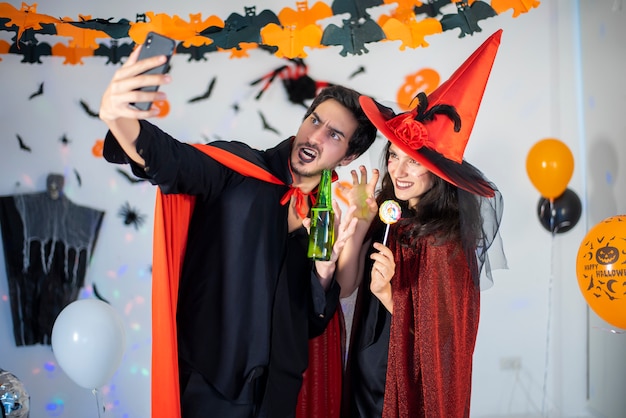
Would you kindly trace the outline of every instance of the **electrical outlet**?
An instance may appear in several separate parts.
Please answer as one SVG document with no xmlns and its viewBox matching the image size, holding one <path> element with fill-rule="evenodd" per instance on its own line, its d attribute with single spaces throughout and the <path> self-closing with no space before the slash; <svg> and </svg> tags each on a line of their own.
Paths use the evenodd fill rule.
<svg viewBox="0 0 626 418">
<path fill-rule="evenodd" d="M 521 368 L 521 358 L 519 357 L 505 357 L 500 359 L 500 368 L 503 370 L 520 370 Z"/>
</svg>

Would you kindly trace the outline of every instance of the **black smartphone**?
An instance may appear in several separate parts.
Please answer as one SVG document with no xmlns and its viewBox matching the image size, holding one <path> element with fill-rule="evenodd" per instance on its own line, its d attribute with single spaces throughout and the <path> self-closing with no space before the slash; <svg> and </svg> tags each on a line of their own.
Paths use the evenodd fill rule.
<svg viewBox="0 0 626 418">
<path fill-rule="evenodd" d="M 143 45 L 142 44 L 138 60 L 144 59 L 160 55 L 164 55 L 167 57 L 167 61 L 161 65 L 145 72 L 142 74 L 166 74 L 170 69 L 170 59 L 174 52 L 176 43 L 173 39 L 167 37 L 154 32 L 149 32 Z M 139 102 L 130 104 L 137 108 L 144 111 L 150 109 L 152 102 Z M 139 90 L 153 92 L 157 91 L 158 86 L 147 86 L 137 89 Z"/>
</svg>

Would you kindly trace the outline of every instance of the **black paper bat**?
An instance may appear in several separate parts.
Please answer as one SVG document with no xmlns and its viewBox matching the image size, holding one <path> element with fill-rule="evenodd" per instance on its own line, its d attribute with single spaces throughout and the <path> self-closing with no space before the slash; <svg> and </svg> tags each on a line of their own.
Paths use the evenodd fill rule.
<svg viewBox="0 0 626 418">
<path fill-rule="evenodd" d="M 258 113 L 261 119 L 263 127 L 264 130 L 268 130 L 280 135 L 280 132 L 275 128 L 268 124 L 268 123 L 265 117 L 261 111 L 258 111 Z"/>
<path fill-rule="evenodd" d="M 148 180 L 146 179 L 138 178 L 130 175 L 126 172 L 123 170 L 118 168 L 117 171 L 119 173 L 127 180 L 132 184 L 140 183 Z"/>
<path fill-rule="evenodd" d="M 128 37 L 128 31 L 130 28 L 130 21 L 125 19 L 121 19 L 117 22 L 111 22 L 112 18 L 104 19 L 100 18 L 87 20 L 80 16 L 81 21 L 63 21 L 66 23 L 85 29 L 91 29 L 104 32 L 110 37 L 114 39 L 119 39 Z"/>
<path fill-rule="evenodd" d="M 38 96 L 43 94 L 44 90 L 43 88 L 45 83 L 41 82 L 37 90 L 29 96 L 29 100 L 30 100 Z"/>
<path fill-rule="evenodd" d="M 73 171 L 76 178 L 77 182 L 80 188 L 81 185 L 82 187 L 82 179 L 79 173 L 75 168 Z"/>
<path fill-rule="evenodd" d="M 21 149 L 28 152 L 32 152 L 31 148 L 25 144 L 22 138 L 19 134 L 16 134 L 20 148 Z"/>
<path fill-rule="evenodd" d="M 176 54 L 185 54 L 189 55 L 188 62 L 195 61 L 207 61 L 205 54 L 216 52 L 218 51 L 217 47 L 214 43 L 209 45 L 195 46 L 185 47 L 181 41 L 176 47 Z M 218 29 L 221 30 L 221 28 Z"/>
<path fill-rule="evenodd" d="M 42 63 L 41 57 L 48 56 L 52 56 L 52 50 L 49 44 L 41 42 L 35 43 L 31 42 L 25 43 L 20 42 L 19 45 L 14 43 L 9 48 L 9 53 L 23 56 L 21 63 Z"/>
<path fill-rule="evenodd" d="M 263 10 L 260 14 L 256 15 L 256 6 L 244 7 L 245 16 L 235 13 L 231 13 L 225 21 L 224 28 L 211 27 L 201 32 L 201 35 L 206 36 L 213 40 L 215 47 L 226 49 L 239 48 L 239 44 L 243 42 L 262 44 L 262 40 L 260 32 L 263 27 L 270 23 L 281 24 L 276 14 L 270 10 Z"/>
<path fill-rule="evenodd" d="M 90 109 L 89 105 L 84 101 L 82 100 L 80 100 L 80 104 L 81 106 L 88 115 L 92 117 L 97 118 L 99 117 L 99 113 L 94 111 Z"/>
<path fill-rule="evenodd" d="M 97 289 L 96 285 L 94 282 L 93 287 L 94 296 L 98 299 L 108 304 L 110 304 L 110 302 L 106 299 L 102 297 L 102 296 Z"/>
<path fill-rule="evenodd" d="M 482 30 L 478 24 L 478 21 L 491 17 L 497 16 L 497 14 L 493 8 L 488 4 L 479 0 L 474 1 L 470 7 L 467 2 L 464 0 L 457 3 L 457 14 L 445 14 L 440 20 L 443 31 L 460 28 L 461 32 L 458 38 L 462 38 L 466 35 L 472 35 L 476 32 L 481 32 Z"/>
<path fill-rule="evenodd" d="M 451 3 L 451 0 L 427 0 L 423 1 L 421 6 L 414 6 L 413 10 L 415 15 L 425 14 L 429 17 L 433 18 L 441 14 L 441 9 Z"/>
<path fill-rule="evenodd" d="M 371 18 L 367 12 L 367 9 L 373 7 L 382 5 L 385 2 L 381 0 L 335 0 L 332 4 L 331 9 L 335 15 L 339 14 L 348 13 L 350 14 L 350 20 L 357 21 L 361 19 L 366 19 Z"/>
<path fill-rule="evenodd" d="M 94 52 L 94 56 L 103 56 L 108 58 L 105 64 L 116 64 L 120 63 L 122 58 L 129 56 L 132 51 L 134 47 L 134 43 L 125 43 L 119 44 L 117 40 L 113 39 L 110 46 L 100 44 L 98 48 Z"/>
<path fill-rule="evenodd" d="M 348 53 L 354 55 L 359 55 L 369 52 L 365 45 L 367 43 L 380 41 L 385 39 L 385 35 L 380 26 L 370 18 L 368 18 L 363 21 L 343 20 L 344 26 L 340 27 L 334 24 L 329 24 L 325 29 L 322 36 L 321 44 L 327 46 L 342 45 L 343 48 L 339 54 L 345 57 Z"/>
<path fill-rule="evenodd" d="M 188 103 L 192 103 L 203 100 L 208 99 L 210 96 L 214 87 L 216 81 L 216 77 L 213 77 L 207 89 L 202 95 L 194 97 L 189 100 L 188 99 Z"/>
<path fill-rule="evenodd" d="M 365 73 L 365 67 L 363 66 L 359 66 L 354 72 L 349 75 L 349 79 L 351 79 L 355 77 L 356 75 L 360 74 Z"/>
</svg>

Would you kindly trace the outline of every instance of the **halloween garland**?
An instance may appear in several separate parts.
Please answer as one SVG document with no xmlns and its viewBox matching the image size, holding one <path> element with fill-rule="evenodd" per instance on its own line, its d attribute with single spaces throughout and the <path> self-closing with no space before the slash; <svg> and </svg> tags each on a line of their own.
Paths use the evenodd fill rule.
<svg viewBox="0 0 626 418">
<path fill-rule="evenodd" d="M 321 48 L 341 45 L 340 56 L 359 55 L 369 52 L 365 44 L 383 41 L 401 41 L 399 49 L 427 47 L 426 37 L 451 30 L 459 30 L 459 39 L 481 31 L 479 21 L 497 16 L 511 10 L 514 18 L 539 6 L 538 0 L 493 0 L 489 3 L 480 0 L 335 0 L 330 4 L 319 1 L 309 7 L 308 1 L 295 1 L 296 9 L 285 7 L 278 13 L 265 9 L 257 13 L 256 6 L 244 7 L 244 14 L 233 12 L 224 20 L 215 14 L 203 19 L 201 12 L 189 15 L 189 21 L 180 17 L 149 11 L 137 13 L 134 19 L 96 18 L 79 14 L 77 20 L 69 17 L 59 18 L 37 12 L 37 3 L 29 5 L 23 1 L 19 9 L 6 2 L 0 3 L 0 31 L 14 32 L 11 43 L 0 39 L 0 59 L 3 54 L 21 54 L 23 63 L 42 63 L 42 58 L 51 56 L 64 58 L 64 65 L 83 64 L 83 59 L 91 57 L 107 57 L 106 64 L 117 64 L 132 51 L 135 44 L 142 43 L 149 31 L 159 32 L 178 41 L 176 52 L 188 56 L 188 61 L 207 61 L 207 54 L 229 50 L 232 58 L 247 57 L 250 49 L 263 48 L 281 58 L 306 58 L 305 48 Z M 369 10 L 383 5 L 397 5 L 376 20 L 371 17 Z M 40 35 L 54 35 L 64 38 L 59 43 L 41 42 Z M 340 24 L 331 23 L 323 26 L 325 20 L 339 15 L 343 16 Z"/>
</svg>

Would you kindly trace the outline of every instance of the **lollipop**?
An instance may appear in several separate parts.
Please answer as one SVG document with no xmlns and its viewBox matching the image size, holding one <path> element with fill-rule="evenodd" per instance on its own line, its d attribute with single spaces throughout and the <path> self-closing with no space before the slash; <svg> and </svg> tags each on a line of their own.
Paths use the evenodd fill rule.
<svg viewBox="0 0 626 418">
<path fill-rule="evenodd" d="M 401 207 L 396 201 L 392 200 L 385 200 L 381 205 L 379 209 L 379 216 L 382 221 L 387 225 L 383 241 L 383 245 L 386 245 L 390 225 L 398 221 L 401 217 Z"/>
</svg>

